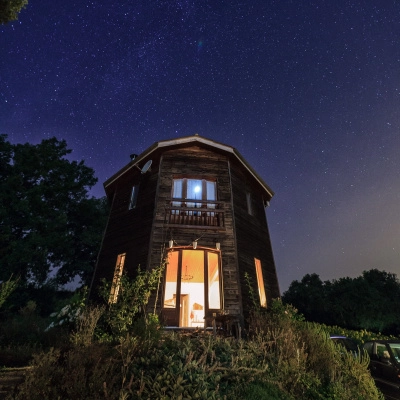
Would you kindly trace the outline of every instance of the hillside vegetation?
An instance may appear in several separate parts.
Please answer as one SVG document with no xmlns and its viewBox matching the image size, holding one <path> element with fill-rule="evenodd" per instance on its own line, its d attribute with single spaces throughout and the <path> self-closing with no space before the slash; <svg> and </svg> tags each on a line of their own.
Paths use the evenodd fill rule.
<svg viewBox="0 0 400 400">
<path fill-rule="evenodd" d="M 68 345 L 34 355 L 33 368 L 28 371 L 24 382 L 10 398 L 31 400 L 47 398 L 62 399 L 264 399 L 295 399 L 358 399 L 367 400 L 382 399 L 367 369 L 368 360 L 362 355 L 357 358 L 341 350 L 330 340 L 327 331 L 320 326 L 302 321 L 293 308 L 285 306 L 276 300 L 268 312 L 254 311 L 249 321 L 249 328 L 246 339 L 238 340 L 231 337 L 221 337 L 201 332 L 186 334 L 167 333 L 161 330 L 154 316 L 140 317 L 131 327 L 130 331 L 118 339 L 103 341 L 99 340 L 99 322 L 104 309 L 87 307 L 75 330 L 69 336 Z"/>
</svg>

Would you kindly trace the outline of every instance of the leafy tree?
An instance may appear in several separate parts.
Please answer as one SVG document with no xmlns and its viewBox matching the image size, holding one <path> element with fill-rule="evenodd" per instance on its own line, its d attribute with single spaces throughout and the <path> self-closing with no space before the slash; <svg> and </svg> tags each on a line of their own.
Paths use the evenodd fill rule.
<svg viewBox="0 0 400 400">
<path fill-rule="evenodd" d="M 288 290 L 282 297 L 282 299 L 285 303 L 294 305 L 305 318 L 310 321 L 328 322 L 329 318 L 327 315 L 326 301 L 329 288 L 329 283 L 323 283 L 318 274 L 312 273 L 314 274 L 307 274 L 302 278 L 301 282 L 295 281 L 292 282 Z"/>
<path fill-rule="evenodd" d="M 13 21 L 18 19 L 18 13 L 24 8 L 25 8 L 28 3 L 28 0 L 0 0 L 0 24 L 5 24 L 8 22 Z"/>
<path fill-rule="evenodd" d="M 71 153 L 65 141 L 54 138 L 44 140 L 39 144 L 11 144 L 5 135 L 0 136 L 0 280 L 4 280 L 13 274 L 19 276 L 22 283 L 33 283 L 40 286 L 48 281 L 50 272 L 53 280 L 56 284 L 66 284 L 78 274 L 85 283 L 89 281 L 96 257 L 106 219 L 107 207 L 104 199 L 88 198 L 88 191 L 97 181 L 92 170 L 82 162 L 70 161 L 65 157 Z"/>
<path fill-rule="evenodd" d="M 353 278 L 343 278 L 333 282 L 332 287 L 331 302 L 335 324 L 355 329 L 365 329 L 377 332 L 389 331 L 395 329 L 398 325 L 398 309 L 400 305 L 400 284 L 395 274 L 389 273 L 375 269 L 368 271 L 364 271 L 361 277 Z"/>
<path fill-rule="evenodd" d="M 398 320 L 398 310 L 400 306 L 400 284 L 396 275 L 375 269 L 364 271 L 360 277 L 354 278 L 347 277 L 332 281 L 322 282 L 317 274 L 307 275 L 300 282 L 294 281 L 282 298 L 285 303 L 290 303 L 300 311 L 308 320 L 355 330 L 363 329 L 390 334 L 398 334 L 400 327 Z"/>
</svg>

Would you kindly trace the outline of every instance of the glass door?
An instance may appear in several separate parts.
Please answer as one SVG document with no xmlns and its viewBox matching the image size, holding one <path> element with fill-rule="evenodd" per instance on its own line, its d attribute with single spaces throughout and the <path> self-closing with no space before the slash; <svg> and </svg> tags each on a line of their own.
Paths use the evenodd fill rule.
<svg viewBox="0 0 400 400">
<path fill-rule="evenodd" d="M 200 249 L 179 249 L 169 252 L 167 265 L 165 275 L 165 286 L 163 300 L 163 312 L 167 325 L 183 327 L 204 327 L 206 312 L 210 309 L 220 309 L 221 305 L 219 261 L 219 253 L 207 251 Z"/>
</svg>

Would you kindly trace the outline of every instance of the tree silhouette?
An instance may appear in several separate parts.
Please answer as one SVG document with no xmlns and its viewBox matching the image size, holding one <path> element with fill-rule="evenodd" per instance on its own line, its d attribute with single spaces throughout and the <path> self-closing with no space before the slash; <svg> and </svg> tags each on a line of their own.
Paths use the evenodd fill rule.
<svg viewBox="0 0 400 400">
<path fill-rule="evenodd" d="M 34 283 L 39 286 L 47 281 L 51 273 L 52 279 L 58 284 L 65 284 L 78 275 L 85 281 L 89 280 L 96 258 L 107 213 L 105 199 L 88 198 L 88 191 L 97 181 L 91 168 L 85 166 L 83 162 L 70 161 L 65 157 L 71 153 L 65 142 L 52 138 L 35 145 L 27 143 L 13 145 L 7 141 L 5 135 L 0 136 L 0 281 L 8 279 L 11 275 L 20 276 L 21 282 Z"/>
</svg>

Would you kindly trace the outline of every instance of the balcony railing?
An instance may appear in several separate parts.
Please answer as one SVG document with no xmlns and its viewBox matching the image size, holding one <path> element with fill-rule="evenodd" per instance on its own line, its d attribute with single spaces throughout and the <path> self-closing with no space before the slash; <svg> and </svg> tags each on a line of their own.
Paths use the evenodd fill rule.
<svg viewBox="0 0 400 400">
<path fill-rule="evenodd" d="M 187 227 L 200 226 L 206 228 L 225 228 L 223 202 L 214 201 L 203 201 L 192 199 L 175 199 L 175 198 L 168 201 L 169 205 L 167 207 L 167 220 L 170 225 L 189 226 Z"/>
</svg>

